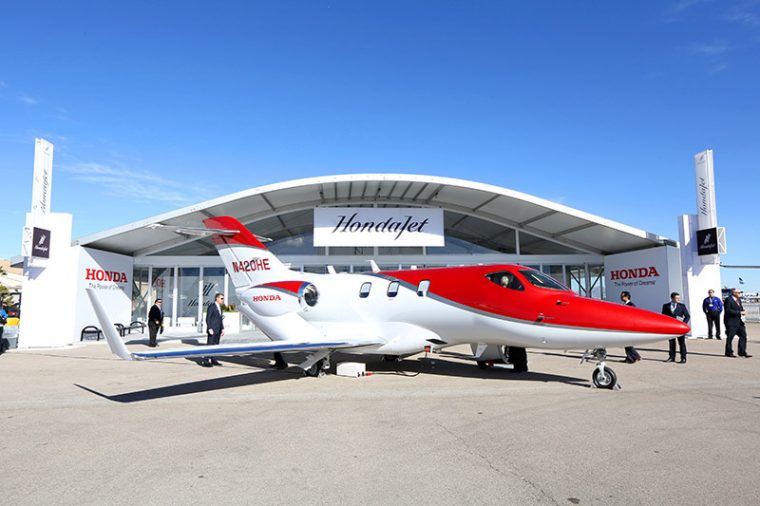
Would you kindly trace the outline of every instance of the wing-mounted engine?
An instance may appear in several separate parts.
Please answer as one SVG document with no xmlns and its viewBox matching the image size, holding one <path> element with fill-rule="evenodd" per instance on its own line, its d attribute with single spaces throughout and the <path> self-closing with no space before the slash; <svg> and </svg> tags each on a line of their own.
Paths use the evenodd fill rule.
<svg viewBox="0 0 760 506">
<path fill-rule="evenodd" d="M 297 313 L 317 305 L 319 294 L 316 286 L 311 283 L 303 281 L 279 281 L 257 285 L 245 291 L 242 295 L 248 306 L 257 314 L 263 316 L 278 316 L 290 313 Z"/>
</svg>

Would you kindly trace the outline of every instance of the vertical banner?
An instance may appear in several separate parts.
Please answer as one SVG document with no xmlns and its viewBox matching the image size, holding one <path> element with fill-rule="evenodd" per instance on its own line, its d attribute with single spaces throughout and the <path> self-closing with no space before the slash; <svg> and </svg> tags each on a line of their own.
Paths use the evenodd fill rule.
<svg viewBox="0 0 760 506">
<path fill-rule="evenodd" d="M 713 249 L 717 254 L 717 214 L 716 210 L 713 155 L 713 150 L 706 150 L 694 155 L 696 186 L 698 239 L 702 240 L 705 244 L 697 243 L 698 250 L 701 257 L 701 263 L 706 264 L 719 263 L 718 255 L 712 253 Z"/>
<path fill-rule="evenodd" d="M 22 232 L 22 256 L 28 259 L 31 265 L 43 266 L 38 259 L 44 259 L 49 258 L 49 250 L 47 257 L 33 254 L 33 250 L 39 253 L 39 249 L 35 250 L 33 234 L 36 226 L 40 225 L 44 226 L 45 218 L 50 214 L 52 181 L 53 145 L 44 139 L 36 138 L 35 143 L 31 212 L 26 214 L 26 220 Z"/>
<path fill-rule="evenodd" d="M 33 176 L 32 201 L 31 212 L 33 216 L 46 215 L 50 212 L 50 203 L 52 180 L 53 144 L 41 138 L 36 138 L 35 143 L 34 169 Z"/>
</svg>

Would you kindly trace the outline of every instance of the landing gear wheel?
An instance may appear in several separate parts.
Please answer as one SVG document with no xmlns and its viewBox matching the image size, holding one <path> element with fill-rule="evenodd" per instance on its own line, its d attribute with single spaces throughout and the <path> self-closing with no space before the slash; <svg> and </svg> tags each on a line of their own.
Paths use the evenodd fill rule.
<svg viewBox="0 0 760 506">
<path fill-rule="evenodd" d="M 506 348 L 508 360 L 513 366 L 513 372 L 528 372 L 528 361 L 526 349 L 521 347 L 513 347 L 511 346 Z"/>
<path fill-rule="evenodd" d="M 307 369 L 304 370 L 305 375 L 311 377 L 321 377 L 326 374 L 324 370 L 325 360 L 321 359 Z"/>
<path fill-rule="evenodd" d="M 494 367 L 493 361 L 477 361 L 477 364 L 480 369 L 485 370 L 492 368 Z"/>
<path fill-rule="evenodd" d="M 592 380 L 595 387 L 602 389 L 614 389 L 617 384 L 617 377 L 614 371 L 608 367 L 604 366 L 602 370 L 595 368 L 592 374 Z"/>
</svg>

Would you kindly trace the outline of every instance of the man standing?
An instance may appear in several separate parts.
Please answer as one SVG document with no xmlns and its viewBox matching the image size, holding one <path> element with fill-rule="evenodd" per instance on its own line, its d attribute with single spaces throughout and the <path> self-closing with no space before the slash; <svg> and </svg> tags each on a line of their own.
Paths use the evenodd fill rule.
<svg viewBox="0 0 760 506">
<path fill-rule="evenodd" d="M 626 356 L 625 363 L 634 363 L 641 360 L 641 358 L 634 346 L 626 346 L 625 349 Z M 636 307 L 632 301 L 630 292 L 626 291 L 621 291 L 620 298 L 623 304 L 632 307 Z"/>
<path fill-rule="evenodd" d="M 207 345 L 215 345 L 220 343 L 220 337 L 224 335 L 224 330 L 222 312 L 221 306 L 224 302 L 224 295 L 221 293 L 216 293 L 214 302 L 209 305 L 207 309 L 206 319 L 207 333 Z M 203 357 L 200 364 L 205 367 L 210 367 L 214 365 L 220 366 L 221 364 L 215 358 Z"/>
<path fill-rule="evenodd" d="M 7 322 L 8 315 L 5 309 L 5 304 L 3 303 L 0 307 L 0 355 L 5 351 L 5 343 L 3 339 L 4 326 Z"/>
<path fill-rule="evenodd" d="M 671 301 L 664 304 L 662 310 L 662 314 L 673 317 L 687 324 L 690 320 L 690 315 L 688 310 L 684 304 L 680 302 L 680 294 L 676 292 L 670 293 Z M 686 363 L 686 359 L 687 351 L 685 341 L 685 334 L 677 337 L 681 357 L 679 363 Z M 675 362 L 676 344 L 676 338 L 669 339 L 669 357 L 665 362 Z"/>
<path fill-rule="evenodd" d="M 715 335 L 718 340 L 721 340 L 720 333 L 721 333 L 720 324 L 720 315 L 723 309 L 723 305 L 720 299 L 714 296 L 714 290 L 710 289 L 708 292 L 708 297 L 704 299 L 702 309 L 706 316 L 708 327 L 708 339 L 713 339 L 713 324 L 715 327 Z"/>
<path fill-rule="evenodd" d="M 157 335 L 163 324 L 164 314 L 162 308 L 162 299 L 157 298 L 154 303 L 149 312 L 148 318 L 149 340 L 149 347 L 157 347 Z"/>
<path fill-rule="evenodd" d="M 732 340 L 735 335 L 739 336 L 738 345 L 738 355 L 745 358 L 750 358 L 746 351 L 746 339 L 747 341 L 746 327 L 744 321 L 745 312 L 741 300 L 741 291 L 736 288 L 732 288 L 730 296 L 725 299 L 724 304 L 724 321 L 726 333 L 725 356 L 733 358 L 736 356 L 733 352 L 732 345 Z"/>
</svg>

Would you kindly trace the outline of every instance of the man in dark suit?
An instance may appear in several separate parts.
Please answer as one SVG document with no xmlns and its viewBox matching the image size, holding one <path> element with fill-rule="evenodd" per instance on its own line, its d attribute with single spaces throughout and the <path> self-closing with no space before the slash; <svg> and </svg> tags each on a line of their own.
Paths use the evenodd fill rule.
<svg viewBox="0 0 760 506">
<path fill-rule="evenodd" d="M 625 349 L 626 356 L 625 363 L 634 363 L 641 360 L 640 354 L 637 351 L 634 346 L 626 346 Z M 622 291 L 620 295 L 621 302 L 625 305 L 632 307 L 636 307 L 632 301 L 630 292 L 626 291 Z"/>
<path fill-rule="evenodd" d="M 222 311 L 222 304 L 224 304 L 224 295 L 221 293 L 217 293 L 213 303 L 209 304 L 206 316 L 207 338 L 207 345 L 215 345 L 220 343 L 220 337 L 224 335 L 224 331 Z M 215 358 L 203 357 L 201 360 L 200 365 L 207 367 L 214 365 L 222 365 Z"/>
<path fill-rule="evenodd" d="M 690 315 L 686 306 L 680 302 L 680 294 L 676 292 L 670 293 L 671 301 L 663 305 L 662 314 L 678 319 L 687 324 L 690 320 Z M 686 363 L 686 359 L 687 351 L 685 341 L 685 334 L 677 337 L 681 357 L 679 363 Z M 676 338 L 669 339 L 669 357 L 665 362 L 675 362 L 676 344 Z"/>
<path fill-rule="evenodd" d="M 747 334 L 746 333 L 746 327 L 743 319 L 746 314 L 741 301 L 741 291 L 734 287 L 731 291 L 731 295 L 726 298 L 723 304 L 724 308 L 724 321 L 726 333 L 725 356 L 733 358 L 736 356 L 733 352 L 732 345 L 732 340 L 734 336 L 738 336 L 738 352 L 739 356 L 750 359 L 751 355 L 747 354 L 746 347 Z"/>
<path fill-rule="evenodd" d="M 150 309 L 148 317 L 149 341 L 149 347 L 157 347 L 157 335 L 162 327 L 163 325 L 164 314 L 162 308 L 162 299 L 157 298 L 154 303 L 154 304 Z"/>
</svg>

